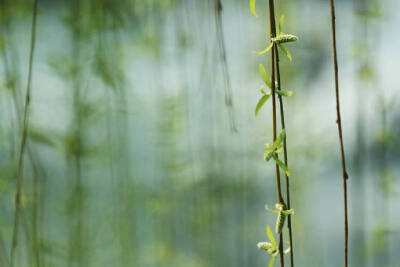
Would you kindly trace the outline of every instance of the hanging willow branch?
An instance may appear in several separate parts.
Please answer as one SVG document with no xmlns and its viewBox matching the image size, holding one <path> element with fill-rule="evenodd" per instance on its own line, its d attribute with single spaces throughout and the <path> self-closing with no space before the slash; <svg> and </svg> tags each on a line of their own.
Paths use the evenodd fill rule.
<svg viewBox="0 0 400 267">
<path fill-rule="evenodd" d="M 290 255 L 291 267 L 294 267 L 294 261 L 293 242 L 292 225 L 291 214 L 289 214 L 288 219 L 289 240 L 290 250 Z M 278 96 L 280 107 L 280 114 L 282 131 L 286 131 L 285 122 L 284 107 L 282 95 L 279 94 Z M 289 176 L 286 172 L 285 174 L 286 188 L 286 199 L 287 209 L 289 210 L 291 209 L 290 194 L 290 185 Z M 279 49 L 275 48 L 276 58 L 277 78 L 278 92 L 282 90 L 281 87 L 280 71 L 279 62 L 279 57 L 278 50 Z M 285 135 L 283 142 L 284 163 L 287 168 L 289 168 L 288 161 L 288 155 L 287 144 L 286 140 L 287 136 Z"/>
<path fill-rule="evenodd" d="M 17 175 L 17 188 L 15 200 L 14 226 L 13 231 L 12 240 L 10 256 L 10 266 L 13 267 L 15 262 L 15 254 L 17 246 L 19 226 L 19 222 L 21 205 L 21 198 L 23 178 L 23 162 L 26 145 L 28 129 L 29 119 L 29 109 L 31 93 L 31 85 L 34 53 L 36 34 L 37 4 L 38 0 L 34 0 L 33 4 L 33 8 L 32 27 L 31 33 L 30 52 L 29 59 L 28 76 L 26 92 L 25 102 L 23 118 L 22 133 L 21 144 L 19 153 Z"/>
<path fill-rule="evenodd" d="M 343 184 L 344 202 L 344 266 L 348 267 L 348 221 L 347 198 L 347 183 L 348 175 L 346 169 L 344 148 L 343 141 L 340 108 L 339 92 L 338 71 L 337 49 L 336 44 L 336 36 L 335 13 L 335 7 L 334 0 L 330 0 L 332 30 L 333 57 L 334 59 L 335 86 L 336 100 L 336 104 L 337 118 L 336 122 L 338 126 L 339 138 L 341 155 L 342 171 Z"/>
<path fill-rule="evenodd" d="M 222 10 L 222 5 L 221 0 L 215 0 L 215 19 L 216 23 L 217 37 L 222 65 L 223 74 L 225 82 L 225 104 L 228 110 L 228 114 L 229 118 L 230 128 L 232 132 L 237 132 L 236 124 L 234 115 L 233 104 L 232 93 L 232 89 L 228 67 L 226 56 L 226 49 L 222 26 L 222 16 L 221 18 Z"/>
<path fill-rule="evenodd" d="M 277 133 L 276 110 L 276 99 L 275 88 L 276 90 L 275 81 L 275 49 L 273 49 L 271 53 L 271 76 L 272 84 L 271 82 L 272 100 L 273 134 L 273 141 L 275 142 L 277 138 Z M 274 0 L 269 0 L 269 11 L 270 33 L 270 37 L 272 41 L 276 36 L 275 16 L 274 7 Z M 276 173 L 277 193 L 278 203 L 283 203 L 282 191 L 281 190 L 280 172 L 278 163 L 276 163 Z M 284 265 L 283 242 L 283 236 L 281 232 L 279 235 L 279 245 L 280 263 L 281 267 L 285 266 Z M 273 42 L 274 48 L 277 44 Z"/>
</svg>

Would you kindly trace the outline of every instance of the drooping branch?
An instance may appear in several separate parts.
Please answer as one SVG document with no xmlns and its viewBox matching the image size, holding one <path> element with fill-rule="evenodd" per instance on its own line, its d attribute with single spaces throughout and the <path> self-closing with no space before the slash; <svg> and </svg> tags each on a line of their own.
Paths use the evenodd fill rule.
<svg viewBox="0 0 400 267">
<path fill-rule="evenodd" d="M 276 43 L 273 44 L 274 48 L 271 52 L 271 77 L 272 83 L 271 81 L 272 104 L 273 130 L 273 141 L 275 142 L 277 138 L 277 133 L 276 110 L 276 97 L 275 74 L 275 61 Z M 270 36 L 271 40 L 276 37 L 276 26 L 275 21 L 274 2 L 273 0 L 269 0 L 269 12 L 270 32 Z M 283 203 L 283 200 L 281 188 L 280 173 L 279 166 L 276 162 L 275 166 L 276 168 L 276 173 L 277 193 L 278 203 Z M 281 267 L 285 266 L 284 265 L 283 242 L 283 237 L 281 232 L 279 235 L 279 247 L 280 263 Z"/>
<path fill-rule="evenodd" d="M 18 159 L 17 180 L 17 189 L 15 197 L 14 227 L 13 230 L 12 240 L 10 256 L 10 266 L 13 267 L 15 262 L 15 254 L 18 240 L 19 224 L 21 204 L 21 198 L 23 179 L 23 162 L 27 139 L 28 132 L 29 116 L 29 110 L 31 94 L 31 87 L 32 75 L 34 52 L 35 48 L 36 30 L 37 6 L 38 0 L 34 0 L 33 5 L 32 28 L 31 33 L 30 52 L 29 57 L 28 76 L 26 92 L 24 109 L 22 125 L 22 133 L 21 142 Z"/>
<path fill-rule="evenodd" d="M 222 65 L 223 74 L 225 82 L 225 104 L 228 110 L 228 114 L 229 118 L 230 128 L 232 132 L 237 132 L 236 124 L 235 120 L 233 107 L 232 90 L 226 55 L 226 50 L 225 41 L 223 33 L 222 22 L 222 5 L 221 0 L 215 0 L 215 18 L 216 24 L 217 38 Z"/>
<path fill-rule="evenodd" d="M 288 222 L 290 253 L 291 267 L 295 266 L 294 265 L 294 261 L 293 242 L 292 231 L 291 216 L 289 213 L 288 218 Z M 283 99 L 282 95 L 278 94 L 278 98 L 280 106 L 281 129 L 286 131 L 287 132 L 285 125 L 285 121 L 284 106 Z M 281 90 L 280 67 L 279 64 L 279 55 L 278 50 L 276 45 L 275 47 L 276 61 L 277 80 L 277 84 L 278 90 Z M 290 184 L 289 177 L 286 172 L 285 174 L 286 188 L 286 203 L 287 209 L 291 209 L 290 198 Z M 289 167 L 288 162 L 288 154 L 287 145 L 286 138 L 287 140 L 287 135 L 284 136 L 283 142 L 284 162 L 287 167 Z"/>
<path fill-rule="evenodd" d="M 333 54 L 334 62 L 335 85 L 336 101 L 336 106 L 337 118 L 336 122 L 338 126 L 339 139 L 341 155 L 342 174 L 343 182 L 344 206 L 344 266 L 347 267 L 348 265 L 348 221 L 347 198 L 347 183 L 348 175 L 346 170 L 345 155 L 343 141 L 342 129 L 340 108 L 339 89 L 338 66 L 337 53 L 336 38 L 335 11 L 335 7 L 334 0 L 330 0 L 331 15 L 332 33 Z"/>
</svg>

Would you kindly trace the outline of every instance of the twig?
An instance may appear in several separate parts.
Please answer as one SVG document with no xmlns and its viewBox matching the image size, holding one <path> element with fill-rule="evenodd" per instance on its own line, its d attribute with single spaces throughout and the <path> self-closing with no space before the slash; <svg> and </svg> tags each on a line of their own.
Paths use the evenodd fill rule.
<svg viewBox="0 0 400 267">
<path fill-rule="evenodd" d="M 346 169 L 344 147 L 343 143 L 342 128 L 340 110 L 339 90 L 338 75 L 338 63 L 337 59 L 336 36 L 335 13 L 335 7 L 334 0 L 330 0 L 331 13 L 332 31 L 333 50 L 334 64 L 335 81 L 336 103 L 337 118 L 336 122 L 338 126 L 339 137 L 341 154 L 342 172 L 343 182 L 344 204 L 344 266 L 347 267 L 348 265 L 348 222 L 347 199 L 347 183 L 348 175 Z"/>
<path fill-rule="evenodd" d="M 291 267 L 294 267 L 294 261 L 293 242 L 292 233 L 291 216 L 289 213 L 288 218 L 289 241 L 290 245 L 290 253 Z M 281 128 L 287 133 L 287 131 L 285 125 L 285 121 L 284 108 L 283 99 L 281 95 L 278 95 L 278 96 L 280 107 Z M 280 69 L 279 64 L 279 55 L 278 50 L 276 45 L 275 47 L 276 59 L 277 81 L 278 90 L 281 90 Z M 290 198 L 290 183 L 288 175 L 285 173 L 287 204 L 286 202 L 287 209 L 291 209 Z M 287 136 L 286 134 L 283 140 L 284 158 L 284 162 L 287 167 L 289 167 L 288 162 L 288 157 L 287 144 L 286 140 Z"/>
<path fill-rule="evenodd" d="M 277 137 L 276 116 L 276 105 L 275 82 L 275 53 L 276 49 L 271 50 L 271 80 L 272 102 L 273 124 L 273 141 L 274 143 Z M 269 0 L 269 10 L 270 32 L 270 37 L 271 39 L 276 37 L 275 15 L 274 10 L 274 0 Z M 278 202 L 283 204 L 282 191 L 281 193 L 280 173 L 279 166 L 276 162 L 276 174 L 277 192 Z M 282 232 L 279 236 L 279 245 L 280 263 L 281 267 L 284 267 L 283 241 Z M 274 47 L 276 48 L 276 44 L 274 42 Z"/>
</svg>

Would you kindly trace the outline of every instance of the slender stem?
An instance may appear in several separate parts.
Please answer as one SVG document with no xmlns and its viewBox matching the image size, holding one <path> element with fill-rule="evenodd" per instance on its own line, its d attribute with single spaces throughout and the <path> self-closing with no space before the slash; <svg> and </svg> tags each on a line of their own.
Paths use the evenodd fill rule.
<svg viewBox="0 0 400 267">
<path fill-rule="evenodd" d="M 294 260 L 293 243 L 292 232 L 291 215 L 289 215 L 288 218 L 289 241 L 290 245 L 290 253 L 291 267 L 294 267 Z M 277 82 L 278 90 L 281 90 L 280 69 L 279 64 L 279 55 L 277 46 L 275 46 L 276 65 L 277 77 Z M 285 126 L 285 121 L 284 108 L 283 99 L 281 95 L 278 95 L 278 96 L 280 107 L 281 128 L 285 130 L 287 133 Z M 291 209 L 290 198 L 290 183 L 288 175 L 285 172 L 286 188 L 286 195 L 287 197 L 286 202 L 287 209 Z M 284 147 L 283 145 L 284 151 L 284 162 L 287 167 L 289 167 L 288 162 L 288 153 L 287 149 L 286 134 L 283 140 Z"/>
<path fill-rule="evenodd" d="M 274 48 L 271 52 L 271 75 L 272 83 L 271 81 L 272 101 L 273 125 L 273 141 L 275 141 L 277 137 L 276 116 L 276 105 L 275 82 L 275 51 L 276 45 L 274 42 Z M 269 10 L 270 32 L 270 39 L 274 38 L 276 35 L 275 17 L 274 8 L 274 0 L 269 0 Z M 278 202 L 283 203 L 281 188 L 280 175 L 279 165 L 276 162 L 276 174 L 277 192 Z M 284 265 L 283 242 L 282 232 L 279 236 L 279 247 L 280 261 L 281 267 L 285 266 Z"/>
<path fill-rule="evenodd" d="M 29 113 L 28 115 L 30 101 L 31 91 L 31 87 L 32 73 L 34 53 L 36 33 L 37 4 L 38 0 L 34 0 L 33 5 L 32 29 L 31 34 L 30 52 L 29 61 L 28 76 L 26 93 L 24 111 L 23 118 L 22 133 L 21 144 L 19 153 L 17 175 L 17 190 L 15 198 L 14 228 L 13 229 L 12 242 L 10 256 L 10 266 L 13 267 L 15 262 L 15 254 L 17 246 L 18 235 L 19 227 L 20 207 L 21 201 L 22 183 L 23 177 L 23 161 L 26 144 L 28 129 Z"/>
<path fill-rule="evenodd" d="M 343 183 L 344 203 L 344 266 L 347 267 L 348 265 L 348 221 L 347 198 L 347 183 L 348 175 L 346 170 L 344 149 L 342 132 L 342 128 L 340 110 L 339 90 L 338 73 L 337 49 L 336 46 L 336 36 L 335 13 L 335 7 L 334 0 L 330 0 L 331 13 L 332 29 L 333 50 L 334 64 L 335 81 L 336 103 L 337 118 L 336 122 L 338 126 L 339 138 L 341 154 L 342 172 Z"/>
</svg>

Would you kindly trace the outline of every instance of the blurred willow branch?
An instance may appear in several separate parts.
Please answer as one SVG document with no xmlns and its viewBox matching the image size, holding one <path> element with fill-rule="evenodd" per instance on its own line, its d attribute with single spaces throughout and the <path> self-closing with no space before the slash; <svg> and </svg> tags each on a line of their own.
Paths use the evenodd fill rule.
<svg viewBox="0 0 400 267">
<path fill-rule="evenodd" d="M 26 93 L 24 111 L 23 118 L 22 133 L 21 144 L 19 153 L 17 175 L 17 190 L 15 198 L 14 229 L 13 227 L 12 242 L 10 256 L 10 266 L 13 267 L 15 262 L 15 254 L 17 246 L 18 235 L 19 227 L 19 221 L 21 205 L 21 199 L 23 176 L 23 161 L 26 144 L 28 130 L 29 118 L 29 109 L 31 93 L 31 87 L 32 75 L 34 52 L 35 47 L 36 31 L 37 5 L 38 0 L 34 0 L 33 5 L 32 27 L 31 34 L 29 61 L 28 76 Z"/>
<path fill-rule="evenodd" d="M 217 37 L 222 65 L 223 74 L 225 82 L 225 104 L 228 110 L 228 114 L 229 118 L 230 128 L 232 132 L 237 132 L 236 124 L 235 120 L 233 106 L 232 89 L 226 56 L 226 48 L 222 25 L 222 16 L 221 18 L 223 8 L 221 0 L 215 0 L 215 19 L 216 23 Z"/>
</svg>

